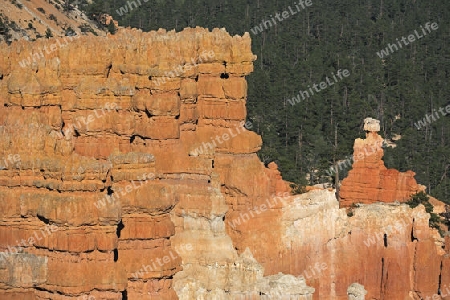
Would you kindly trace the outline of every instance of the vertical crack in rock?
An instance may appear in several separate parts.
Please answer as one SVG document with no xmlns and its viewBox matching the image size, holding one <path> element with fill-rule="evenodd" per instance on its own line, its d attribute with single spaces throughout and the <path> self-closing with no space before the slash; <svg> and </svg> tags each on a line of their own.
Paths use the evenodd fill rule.
<svg viewBox="0 0 450 300">
<path fill-rule="evenodd" d="M 442 277 L 443 263 L 441 260 L 440 269 L 438 281 L 438 289 L 436 294 L 439 295 L 441 295 L 441 291 Z"/>
<path fill-rule="evenodd" d="M 418 241 L 418 240 L 414 235 L 414 224 L 415 220 L 413 217 L 412 222 L 410 235 L 411 237 L 411 242 Z"/>
<path fill-rule="evenodd" d="M 121 237 L 121 233 L 122 231 L 125 227 L 122 221 L 121 219 L 117 225 L 116 234 L 119 239 Z"/>
<path fill-rule="evenodd" d="M 382 300 L 384 299 L 385 291 L 386 278 L 385 277 L 385 264 L 384 257 L 382 257 L 381 260 L 381 271 L 380 288 L 380 299 Z"/>
<path fill-rule="evenodd" d="M 108 78 L 109 78 L 112 67 L 112 64 L 111 64 L 106 68 L 105 77 Z"/>
</svg>

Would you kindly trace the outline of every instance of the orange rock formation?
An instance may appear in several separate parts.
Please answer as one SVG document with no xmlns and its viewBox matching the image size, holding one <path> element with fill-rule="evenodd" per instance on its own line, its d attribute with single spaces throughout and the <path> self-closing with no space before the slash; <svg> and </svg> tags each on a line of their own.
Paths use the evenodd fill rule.
<svg viewBox="0 0 450 300">
<path fill-rule="evenodd" d="M 366 124 L 370 119 L 366 119 L 365 128 L 368 132 L 365 139 L 356 139 L 354 144 L 353 165 L 347 177 L 342 181 L 342 185 L 340 189 L 340 201 L 341 207 L 348 207 L 354 203 L 364 203 L 368 204 L 376 202 L 383 202 L 388 203 L 396 201 L 403 202 L 407 201 L 411 195 L 424 189 L 424 186 L 418 185 L 414 177 L 415 173 L 411 170 L 403 173 L 393 169 L 386 168 L 382 159 L 384 152 L 382 148 L 383 142 L 383 138 L 378 135 L 379 126 Z"/>
<path fill-rule="evenodd" d="M 428 216 L 421 205 L 413 210 L 405 205 L 369 205 L 357 208 L 350 219 L 339 206 L 333 191 L 317 190 L 291 197 L 288 183 L 283 181 L 275 163 L 265 168 L 256 155 L 261 145 L 261 137 L 245 128 L 245 104 L 247 92 L 246 76 L 252 71 L 255 57 L 251 52 L 249 35 L 231 37 L 224 30 L 195 28 L 178 33 L 162 31 L 145 33 L 135 30 L 120 30 L 117 35 L 105 37 L 81 37 L 51 51 L 29 66 L 21 67 L 19 61 L 57 42 L 54 38 L 30 43 L 22 41 L 0 47 L 0 253 L 0 299 L 244 299 L 346 299 L 365 292 L 368 299 L 412 299 L 435 294 L 450 278 L 449 261 L 435 232 L 428 227 Z"/>
</svg>

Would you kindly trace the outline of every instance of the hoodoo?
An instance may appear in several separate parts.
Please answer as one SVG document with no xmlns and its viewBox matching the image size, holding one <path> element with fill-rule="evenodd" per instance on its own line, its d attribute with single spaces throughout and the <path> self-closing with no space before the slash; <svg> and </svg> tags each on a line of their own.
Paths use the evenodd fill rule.
<svg viewBox="0 0 450 300">
<path fill-rule="evenodd" d="M 355 203 L 363 203 L 367 204 L 379 202 L 391 203 L 395 201 L 404 202 L 410 199 L 411 195 L 423 190 L 426 188 L 418 184 L 414 178 L 415 173 L 411 170 L 403 173 L 393 169 L 386 168 L 382 159 L 384 152 L 382 147 L 384 139 L 378 133 L 380 129 L 379 121 L 371 118 L 364 119 L 364 129 L 366 132 L 366 139 L 356 139 L 354 144 L 353 163 L 352 168 L 349 172 L 348 176 L 342 181 L 342 185 L 340 189 L 340 201 L 341 207 L 348 207 Z"/>
</svg>

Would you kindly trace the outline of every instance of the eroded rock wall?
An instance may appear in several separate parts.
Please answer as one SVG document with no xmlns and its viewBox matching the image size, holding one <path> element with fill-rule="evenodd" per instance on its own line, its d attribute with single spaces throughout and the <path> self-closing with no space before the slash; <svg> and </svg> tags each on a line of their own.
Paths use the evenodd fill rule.
<svg viewBox="0 0 450 300">
<path fill-rule="evenodd" d="M 240 297 L 247 299 L 277 299 L 281 293 L 294 299 L 309 300 L 314 289 L 306 286 L 304 279 L 281 275 L 263 278 L 263 268 L 249 253 L 239 255 L 225 229 L 224 217 L 228 209 L 223 193 L 245 196 L 236 186 L 247 173 L 257 174 L 258 182 L 247 182 L 247 189 L 263 196 L 288 187 L 277 172 L 265 168 L 254 153 L 261 147 L 261 138 L 245 128 L 247 86 L 245 78 L 252 70 L 255 57 L 251 52 L 249 35 L 231 37 L 223 30 L 208 30 L 197 28 L 177 33 L 164 31 L 145 33 L 134 30 L 122 30 L 114 36 L 40 40 L 33 43 L 21 41 L 0 49 L 0 241 L 0 299 L 178 299 L 197 299 L 197 294 L 212 299 Z M 31 64 L 20 64 L 25 59 L 30 59 Z M 217 277 L 210 272 L 223 274 Z"/>
<path fill-rule="evenodd" d="M 422 208 L 412 210 L 405 206 L 366 206 L 355 210 L 355 215 L 349 219 L 330 191 L 315 191 L 299 196 L 291 196 L 289 188 L 274 163 L 265 168 L 256 155 L 261 145 L 261 137 L 246 129 L 252 126 L 246 120 L 247 75 L 252 71 L 255 57 L 251 52 L 249 35 L 231 37 L 224 30 L 195 28 L 178 33 L 162 31 L 145 33 L 135 30 L 120 30 L 115 36 L 40 40 L 34 43 L 16 42 L 0 51 L 0 252 L 0 299 L 170 299 L 346 299 L 349 286 L 354 283 L 362 284 L 370 296 L 379 299 L 398 299 L 437 292 L 440 274 L 442 284 L 448 277 L 448 259 L 442 259 L 444 251 L 429 228 L 426 218 L 417 221 Z M 36 58 L 34 63 L 22 67 L 19 62 L 30 57 Z M 396 231 L 387 228 L 402 220 L 404 226 Z M 384 235 L 389 230 L 386 244 Z"/>
<path fill-rule="evenodd" d="M 450 299 L 450 293 L 442 293 L 448 285 L 448 270 L 444 268 L 449 264 L 449 247 L 444 245 L 444 240 L 435 229 L 430 229 L 428 224 L 429 216 L 422 205 L 414 209 L 404 204 L 363 204 L 353 210 L 353 216 L 348 216 L 345 208 L 340 208 L 334 191 L 322 190 L 315 190 L 305 194 L 256 203 L 249 207 L 227 213 L 230 218 L 227 225 L 234 244 L 239 253 L 248 247 L 257 261 L 265 267 L 265 275 L 275 274 L 279 272 L 305 277 L 307 285 L 315 288 L 314 299 L 335 299 L 344 300 L 348 298 L 347 290 L 352 283 L 362 284 L 367 292 L 366 299 L 424 299 L 440 293 Z"/>
</svg>

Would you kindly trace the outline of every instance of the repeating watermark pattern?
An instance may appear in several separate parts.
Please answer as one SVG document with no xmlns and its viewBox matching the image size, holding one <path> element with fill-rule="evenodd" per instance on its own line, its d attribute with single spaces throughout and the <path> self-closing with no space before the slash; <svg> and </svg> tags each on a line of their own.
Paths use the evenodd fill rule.
<svg viewBox="0 0 450 300">
<path fill-rule="evenodd" d="M 128 13 L 132 11 L 133 9 L 137 9 L 139 7 L 144 3 L 148 2 L 150 0 L 142 0 L 142 3 L 141 0 L 137 0 L 135 1 L 127 1 L 127 4 L 123 6 L 116 10 L 116 12 L 119 16 L 123 16 L 123 15 Z M 134 8 L 133 6 L 134 4 Z"/>
<path fill-rule="evenodd" d="M 88 129 L 88 125 L 97 119 L 104 117 L 108 113 L 122 108 L 115 103 L 111 103 L 107 102 L 101 109 L 95 109 L 93 113 L 88 115 L 87 117 L 79 117 L 75 119 L 73 123 L 67 126 L 59 132 L 55 131 L 51 131 L 51 136 L 55 136 L 60 139 L 64 138 L 67 140 L 71 139 L 74 134 L 75 133 L 82 128 L 83 124 Z"/>
<path fill-rule="evenodd" d="M 320 265 L 317 261 L 314 266 L 315 267 L 309 266 L 309 271 L 307 267 L 301 274 L 303 277 L 308 279 L 312 278 L 316 278 L 322 275 L 322 271 L 326 270 L 328 267 L 326 263 L 321 263 Z"/>
<path fill-rule="evenodd" d="M 228 221 L 228 224 L 232 227 L 230 228 L 236 229 L 236 226 L 240 226 L 241 224 L 246 222 L 265 211 L 274 207 L 279 201 L 283 203 L 284 200 L 289 197 L 292 196 L 290 192 L 285 192 L 283 193 L 278 193 L 278 195 L 274 196 L 269 199 L 266 200 L 266 203 L 264 203 L 257 207 L 254 207 L 254 209 L 244 213 L 241 212 L 238 217 Z"/>
<path fill-rule="evenodd" d="M 204 63 L 204 62 L 214 58 L 215 56 L 215 52 L 211 50 L 209 51 L 203 51 L 200 55 L 199 53 L 198 63 L 196 58 L 192 57 L 190 63 L 189 62 L 185 64 L 179 65 L 174 68 L 170 71 L 164 73 L 164 76 L 160 77 L 155 80 L 155 86 L 159 86 L 164 83 L 171 78 L 179 77 L 182 74 L 187 71 L 189 71 L 194 67 L 198 66 L 198 64 Z"/>
<path fill-rule="evenodd" d="M 424 300 L 440 300 L 446 297 L 450 296 L 450 287 L 447 285 L 443 286 L 441 287 L 443 288 L 439 288 L 438 294 L 435 294 L 430 297 L 431 296 L 427 296 Z M 445 290 L 444 288 L 445 286 Z"/>
<path fill-rule="evenodd" d="M 284 10 L 282 13 L 276 12 L 274 18 L 271 14 L 268 19 L 262 20 L 262 22 L 261 23 L 253 28 L 251 28 L 251 32 L 256 35 L 259 33 L 264 31 L 264 30 L 276 25 L 278 19 L 278 22 L 281 22 L 300 12 L 306 8 L 307 7 L 312 6 L 312 0 L 305 0 L 307 1 L 300 0 L 298 3 L 294 1 L 294 9 L 290 6 L 288 6 L 288 10 Z"/>
<path fill-rule="evenodd" d="M 425 30 L 421 24 L 420 28 L 423 34 L 424 35 L 420 35 L 417 30 L 414 30 L 414 34 L 409 34 L 407 38 L 403 36 L 400 40 L 402 41 L 404 46 L 410 45 L 407 41 L 407 40 L 411 43 L 415 41 L 417 36 L 417 39 L 421 39 L 423 37 L 427 35 L 427 30 L 429 34 L 430 32 L 431 34 L 431 29 L 436 30 L 438 29 L 438 24 L 434 22 L 430 24 L 430 22 L 425 23 L 426 32 Z M 397 40 L 397 43 L 390 44 L 390 42 L 387 47 L 376 53 L 380 58 L 383 58 L 388 56 L 396 51 L 397 51 L 402 48 L 402 44 L 397 37 L 396 42 Z"/>
<path fill-rule="evenodd" d="M 34 231 L 32 236 L 30 236 L 27 240 L 23 239 L 19 242 L 20 241 L 16 240 L 16 246 L 12 246 L 8 245 L 8 249 L 4 252 L 0 252 L 0 259 L 4 260 L 5 259 L 10 255 L 19 253 L 25 248 L 33 246 L 33 244 L 37 241 L 35 240 L 39 241 L 57 231 L 58 231 L 58 227 L 54 225 L 46 225 L 44 230 L 40 230 L 39 232 L 35 231 Z"/>
<path fill-rule="evenodd" d="M 114 203 L 124 197 L 131 192 L 140 188 L 151 180 L 155 179 L 155 174 L 153 173 L 149 173 L 147 174 L 143 174 L 141 180 L 140 176 L 136 177 L 138 178 L 139 185 L 136 185 L 134 180 L 124 188 L 118 188 L 116 191 L 114 188 L 114 193 L 110 195 L 105 193 L 104 197 L 99 200 L 95 203 L 93 204 L 95 205 L 97 209 L 99 209 L 106 206 L 107 203 L 111 204 Z"/>
<path fill-rule="evenodd" d="M 246 121 L 242 121 L 239 126 L 234 128 L 234 130 L 230 128 L 228 129 L 229 133 L 225 133 L 221 135 L 217 135 L 214 137 L 210 138 L 212 142 L 203 142 L 201 146 L 191 151 L 190 151 L 189 155 L 192 156 L 198 156 L 203 154 L 208 148 L 212 150 L 219 144 L 219 145 L 227 141 L 231 139 L 229 138 L 233 138 L 246 131 L 242 129 L 246 128 L 245 129 L 251 129 L 253 125 L 250 121 L 244 122 Z"/>
<path fill-rule="evenodd" d="M 313 94 L 314 96 L 314 91 L 317 93 L 333 85 L 339 81 L 336 77 L 336 76 L 341 80 L 342 80 L 347 77 L 350 76 L 350 72 L 346 69 L 343 70 L 341 75 L 341 69 L 339 69 L 336 74 L 332 73 L 332 75 L 334 82 L 330 80 L 331 79 L 327 76 L 325 77 L 325 81 L 323 81 L 318 84 L 314 83 L 312 87 L 308 84 L 308 89 L 304 91 L 299 91 L 299 93 L 290 99 L 286 100 L 293 106 L 297 103 L 299 103 L 307 98 L 310 98 Z M 320 87 L 320 89 L 317 88 Z"/>
<path fill-rule="evenodd" d="M 57 38 L 55 43 L 50 44 L 48 48 L 47 45 L 46 45 L 26 58 L 19 62 L 19 64 L 23 69 L 27 66 L 31 66 L 32 64 L 37 62 L 42 59 L 45 59 L 45 55 L 48 55 L 57 50 L 66 46 L 74 39 L 76 39 L 80 37 L 80 35 L 75 35 L 73 36 L 67 36 L 63 37 L 65 44 L 61 43 L 60 39 L 58 38 Z"/>
<path fill-rule="evenodd" d="M 414 126 L 419 130 L 423 127 L 425 127 L 433 122 L 438 120 L 440 117 L 439 113 L 438 115 L 438 111 L 440 112 L 442 116 L 445 116 L 450 113 L 450 105 L 447 105 L 445 108 L 445 113 L 444 111 L 444 107 L 440 107 L 437 111 L 435 108 L 430 114 L 426 114 L 422 121 L 421 119 L 416 123 L 414 123 Z"/>
<path fill-rule="evenodd" d="M 137 280 L 142 277 L 142 276 L 151 272 L 155 272 L 157 269 L 156 263 L 161 267 L 162 267 L 166 264 L 170 263 L 170 262 L 179 258 L 178 253 L 174 252 L 173 250 L 169 250 L 169 255 L 166 255 L 161 258 L 161 257 L 156 258 L 151 260 L 149 265 L 142 265 L 142 266 L 137 272 L 133 273 L 132 274 L 134 280 Z M 194 250 L 192 244 L 187 243 L 189 244 L 183 244 L 179 246 L 179 251 L 182 252 L 190 251 Z"/>
<path fill-rule="evenodd" d="M 21 158 L 19 154 L 10 154 L 6 157 L 0 158 L 0 170 L 15 168 L 19 168 L 21 164 Z"/>
</svg>

